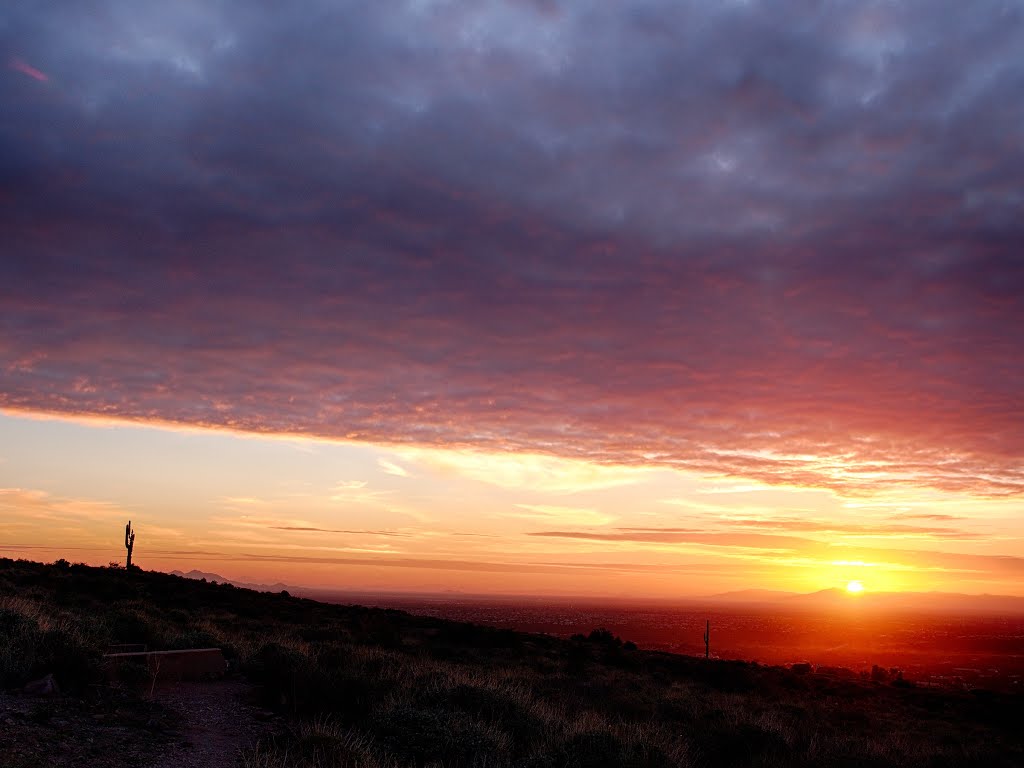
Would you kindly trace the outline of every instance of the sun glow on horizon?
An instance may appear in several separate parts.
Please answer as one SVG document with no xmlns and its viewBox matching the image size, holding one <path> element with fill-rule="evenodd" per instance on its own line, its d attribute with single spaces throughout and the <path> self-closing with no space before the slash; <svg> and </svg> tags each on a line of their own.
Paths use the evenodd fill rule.
<svg viewBox="0 0 1024 768">
<path fill-rule="evenodd" d="M 701 596 L 752 587 L 803 593 L 838 587 L 854 605 L 862 593 L 916 591 L 1018 593 L 1001 557 L 987 549 L 973 520 L 1021 520 L 1019 500 L 986 501 L 934 491 L 900 490 L 851 499 L 835 491 L 816 487 L 779 486 L 687 470 L 596 463 L 583 458 L 523 452 L 300 439 L 154 424 L 84 421 L 0 411 L 0 555 L 53 560 L 73 552 L 75 558 L 98 566 L 125 555 L 116 536 L 130 518 L 139 531 L 138 565 L 163 570 L 200 568 L 244 582 L 314 587 L 516 594 Z M 42 520 L 62 533 L 40 546 L 38 532 Z M 54 475 L 54 446 L 60 446 L 60 475 Z"/>
</svg>

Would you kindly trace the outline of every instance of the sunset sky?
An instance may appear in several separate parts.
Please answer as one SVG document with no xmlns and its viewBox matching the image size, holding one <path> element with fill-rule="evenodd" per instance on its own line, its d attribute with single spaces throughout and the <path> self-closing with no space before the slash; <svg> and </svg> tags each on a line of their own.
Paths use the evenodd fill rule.
<svg viewBox="0 0 1024 768">
<path fill-rule="evenodd" d="M 560 2 L 556 0 L 257 3 L 107 1 L 55 4 L 10 0 L 0 12 L 0 557 L 123 562 L 123 525 L 130 517 L 138 533 L 134 560 L 145 568 L 215 571 L 236 579 L 359 589 L 682 597 L 750 587 L 809 591 L 861 581 L 866 589 L 1024 593 L 1024 1 L 925 0 Z"/>
</svg>

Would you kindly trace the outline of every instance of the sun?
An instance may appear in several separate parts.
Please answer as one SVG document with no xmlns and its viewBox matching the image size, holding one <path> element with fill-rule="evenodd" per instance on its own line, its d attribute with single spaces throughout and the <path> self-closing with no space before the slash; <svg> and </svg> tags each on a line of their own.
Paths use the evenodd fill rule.
<svg viewBox="0 0 1024 768">
<path fill-rule="evenodd" d="M 847 583 L 846 588 L 847 592 L 853 594 L 858 594 L 864 592 L 864 586 L 862 582 L 858 580 L 852 580 Z"/>
</svg>

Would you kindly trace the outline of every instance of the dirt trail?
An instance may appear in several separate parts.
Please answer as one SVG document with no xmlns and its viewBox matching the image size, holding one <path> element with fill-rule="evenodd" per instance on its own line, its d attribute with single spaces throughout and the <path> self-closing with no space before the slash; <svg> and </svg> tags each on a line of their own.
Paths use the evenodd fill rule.
<svg viewBox="0 0 1024 768">
<path fill-rule="evenodd" d="M 155 701 L 180 717 L 177 728 L 182 740 L 163 750 L 161 755 L 147 768 L 236 768 L 240 750 L 253 744 L 262 735 L 270 730 L 268 714 L 253 704 L 253 687 L 241 681 L 228 680 L 202 683 L 180 683 L 159 689 L 155 693 Z"/>
</svg>

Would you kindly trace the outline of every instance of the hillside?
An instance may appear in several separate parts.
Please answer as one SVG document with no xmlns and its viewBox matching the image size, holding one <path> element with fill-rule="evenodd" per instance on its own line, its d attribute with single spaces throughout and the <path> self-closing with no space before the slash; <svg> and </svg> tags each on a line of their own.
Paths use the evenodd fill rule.
<svg viewBox="0 0 1024 768">
<path fill-rule="evenodd" d="M 278 593 L 263 593 L 153 572 L 0 560 L 0 690 L 0 763 L 9 768 L 49 765 L 158 766 L 175 728 L 152 683 L 135 686 L 102 682 L 101 655 L 111 643 L 145 643 L 152 649 L 218 646 L 226 652 L 236 682 L 250 682 L 261 706 L 285 719 L 239 755 L 238 765 L 289 768 L 304 766 L 547 768 L 709 766 L 1016 766 L 1024 764 L 1020 696 L 928 690 L 802 674 L 778 668 L 642 651 L 605 632 L 564 640 L 410 615 L 396 611 L 326 604 Z M 36 702 L 17 692 L 27 681 L 53 672 L 63 692 Z"/>
</svg>

